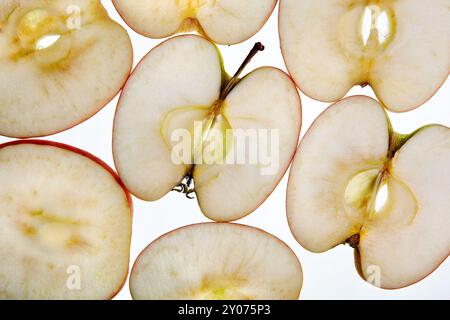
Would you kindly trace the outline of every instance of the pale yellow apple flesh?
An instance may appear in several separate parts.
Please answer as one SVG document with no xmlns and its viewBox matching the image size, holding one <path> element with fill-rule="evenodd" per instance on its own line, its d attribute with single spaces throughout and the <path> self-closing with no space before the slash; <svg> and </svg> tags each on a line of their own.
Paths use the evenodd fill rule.
<svg viewBox="0 0 450 320">
<path fill-rule="evenodd" d="M 270 195 L 286 171 L 296 149 L 301 122 L 300 98 L 294 84 L 288 76 L 280 70 L 268 67 L 261 68 L 244 77 L 224 98 L 222 88 L 229 80 L 223 69 L 217 48 L 210 42 L 200 36 L 186 35 L 170 39 L 151 51 L 138 66 L 130 78 L 120 99 L 114 124 L 113 147 L 115 161 L 119 174 L 130 191 L 139 198 L 150 201 L 158 200 L 173 189 L 187 174 L 193 176 L 199 203 L 204 214 L 215 221 L 229 221 L 241 218 L 251 213 Z M 264 129 L 264 133 L 275 132 L 279 138 L 278 165 L 272 174 L 263 174 L 264 163 L 239 163 L 230 161 L 238 152 L 229 152 L 235 145 L 231 142 L 226 144 L 228 132 Z M 174 149 L 179 142 L 173 142 L 173 134 L 179 129 L 185 129 L 192 134 L 195 130 L 195 121 L 200 123 L 206 136 L 213 128 L 220 133 L 219 140 L 225 141 L 220 149 L 215 149 L 216 144 L 212 144 L 212 161 L 200 163 L 195 161 L 197 157 L 195 146 L 205 144 L 205 139 L 194 135 L 188 146 L 189 153 L 186 161 L 176 161 L 184 159 L 174 159 Z"/>
<path fill-rule="evenodd" d="M 393 133 L 388 119 L 381 105 L 371 98 L 360 96 L 345 99 L 332 106 L 317 119 L 302 141 L 292 167 L 289 181 L 287 199 L 287 211 L 289 223 L 294 236 L 303 247 L 314 252 L 324 252 L 340 244 L 348 242 L 358 250 L 357 266 L 364 278 L 374 285 L 389 289 L 405 287 L 422 279 L 432 272 L 450 254 L 450 197 L 450 128 L 436 125 L 425 127 L 410 135 L 403 136 Z"/>
<path fill-rule="evenodd" d="M 213 223 L 189 226 L 176 230 L 163 236 L 148 246 L 141 254 L 135 263 L 130 278 L 130 290 L 134 299 L 139 300 L 282 300 L 298 300 L 302 285 L 303 277 L 301 265 L 293 251 L 284 243 L 274 236 L 256 228 L 241 225 Z"/>
<path fill-rule="evenodd" d="M 196 31 L 216 42 L 222 44 L 235 44 L 247 40 L 261 29 L 273 11 L 277 1 L 273 0 L 150 0 L 112 0 L 115 6 L 126 23 L 137 32 L 151 38 L 163 38 L 173 35 L 178 32 Z"/>
<path fill-rule="evenodd" d="M 339 100 L 355 85 L 364 85 L 369 84 L 385 107 L 394 112 L 403 112 L 419 107 L 431 98 L 446 80 L 450 69 L 450 13 L 447 0 L 433 0 L 429 1 L 415 0 L 386 0 L 376 1 L 354 0 L 324 1 L 308 0 L 280 0 L 280 35 L 282 51 L 287 67 L 300 89 L 309 96 L 320 101 L 331 102 Z"/>
<path fill-rule="evenodd" d="M 132 49 L 130 40 L 125 30 L 118 24 L 110 19 L 99 0 L 59 0 L 55 1 L 35 0 L 5 0 L 0 3 L 0 134 L 19 138 L 49 135 L 72 127 L 95 114 L 115 96 L 126 80 L 132 65 Z"/>
<path fill-rule="evenodd" d="M 0 299 L 38 300 L 69 299 L 110 299 L 122 288 L 127 276 L 130 251 L 132 210 L 130 198 L 114 173 L 96 158 L 73 148 L 48 142 L 34 141 L 0 145 Z"/>
</svg>

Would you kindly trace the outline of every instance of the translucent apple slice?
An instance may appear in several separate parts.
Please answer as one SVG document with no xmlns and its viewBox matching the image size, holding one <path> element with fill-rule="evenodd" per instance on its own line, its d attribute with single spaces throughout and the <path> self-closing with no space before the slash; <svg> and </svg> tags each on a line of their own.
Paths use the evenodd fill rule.
<svg viewBox="0 0 450 320">
<path fill-rule="evenodd" d="M 194 180 L 196 184 L 195 189 L 200 206 L 207 217 L 216 221 L 230 221 L 237 220 L 251 213 L 262 203 L 267 199 L 284 175 L 292 159 L 292 150 L 296 150 L 301 123 L 299 108 L 300 100 L 296 92 L 295 86 L 285 73 L 276 69 L 267 67 L 258 69 L 243 78 L 225 100 L 223 106 L 223 114 L 236 134 L 237 139 L 241 141 L 245 138 L 251 139 L 252 134 L 260 136 L 257 143 L 247 148 L 255 147 L 255 159 L 251 159 L 253 154 L 237 145 L 230 145 L 232 150 L 226 153 L 224 161 L 212 165 L 206 164 L 197 165 L 193 171 Z M 247 158 L 240 163 L 239 159 L 241 154 L 247 154 Z M 219 202 L 222 197 L 228 200 Z M 242 135 L 237 134 L 241 129 Z"/>
<path fill-rule="evenodd" d="M 317 100 L 331 102 L 342 98 L 355 85 L 371 85 L 376 94 L 385 107 L 394 112 L 402 112 L 417 108 L 429 100 L 447 79 L 450 68 L 450 57 L 449 50 L 450 32 L 448 2 L 444 0 L 422 1 L 418 0 L 380 1 L 327 0 L 323 1 L 305 0 L 280 0 L 280 36 L 283 55 L 288 69 L 299 87 L 304 93 Z"/>
<path fill-rule="evenodd" d="M 362 9 L 355 8 L 348 13 L 349 8 L 338 1 L 333 4 L 322 1 L 281 0 L 279 22 L 283 56 L 289 71 L 296 83 L 303 92 L 314 99 L 329 102 L 335 101 L 343 97 L 353 86 L 357 82 L 359 61 L 352 59 L 353 52 L 347 52 L 338 47 L 338 41 L 340 36 L 338 26 L 342 24 L 342 29 L 346 31 L 357 25 L 358 17 Z M 357 40 L 350 37 L 347 41 L 352 43 Z M 354 35 L 349 32 L 345 36 Z M 342 18 L 343 22 L 339 23 Z"/>
<path fill-rule="evenodd" d="M 142 199 L 153 201 L 159 199 L 172 190 L 189 171 L 192 165 L 177 164 L 172 157 L 172 132 L 183 128 L 191 130 L 195 121 L 202 121 L 208 113 L 210 107 L 219 98 L 222 81 L 222 69 L 221 60 L 216 48 L 208 41 L 196 36 L 180 36 L 164 43 L 152 50 L 136 68 L 125 87 L 119 103 L 114 123 L 113 146 L 116 166 L 124 182 L 132 193 Z"/>
<path fill-rule="evenodd" d="M 408 198 L 396 196 L 406 188 L 399 190 L 391 189 L 390 195 L 396 202 L 390 205 L 401 206 L 403 220 L 398 220 L 388 225 L 370 224 L 363 229 L 359 247 L 362 270 L 365 277 L 374 281 L 379 281 L 380 286 L 391 289 L 404 287 L 419 281 L 427 276 L 439 266 L 450 254 L 450 213 L 449 209 L 450 181 L 450 129 L 442 126 L 430 126 L 420 130 L 401 148 L 392 161 L 392 175 L 397 181 L 401 181 L 409 189 Z M 379 278 L 375 273 L 380 271 Z"/>
<path fill-rule="evenodd" d="M 99 1 L 94 0 L 22 1 L 7 0 L 0 3 L 0 134 L 18 138 L 50 135 L 70 128 L 94 115 L 116 95 L 128 77 L 132 64 L 132 49 L 130 40 L 126 32 L 121 26 L 110 19 Z"/>
<path fill-rule="evenodd" d="M 130 250 L 132 210 L 131 198 L 115 173 L 97 158 L 80 150 L 64 145 L 42 141 L 23 141 L 0 145 L 0 239 L 0 299 L 110 299 L 122 288 L 127 276 Z"/>
<path fill-rule="evenodd" d="M 256 228 L 241 225 L 214 223 L 187 226 L 169 233 L 156 240 L 145 249 L 138 258 L 133 268 L 130 279 L 130 288 L 133 298 L 137 300 L 289 300 L 298 300 L 301 289 L 303 278 L 301 265 L 293 251 L 284 243 L 274 236 Z"/>
<path fill-rule="evenodd" d="M 302 141 L 292 167 L 288 186 L 287 211 L 290 228 L 298 242 L 307 249 L 314 252 L 324 252 L 340 244 L 348 243 L 356 249 L 356 263 L 359 273 L 370 283 L 386 289 L 396 289 L 416 283 L 435 270 L 450 253 L 450 237 L 448 232 L 450 225 L 449 206 L 450 171 L 447 164 L 450 160 L 450 129 L 442 126 L 425 127 L 410 135 L 400 135 L 393 132 L 383 108 L 371 98 L 361 96 L 347 98 L 333 105 L 318 118 Z"/>
<path fill-rule="evenodd" d="M 324 112 L 314 123 L 302 141 L 292 167 L 287 196 L 287 205 L 288 219 L 293 233 L 303 247 L 314 252 L 324 252 L 345 241 L 361 228 L 364 215 L 360 207 L 368 203 L 367 195 L 361 195 L 360 192 L 371 192 L 371 186 L 379 171 L 383 168 L 389 146 L 389 130 L 386 115 L 375 100 L 362 96 L 349 98 L 338 103 Z"/>
<path fill-rule="evenodd" d="M 380 100 L 393 111 L 408 111 L 424 104 L 434 95 L 446 80 L 450 71 L 450 13 L 448 0 L 436 0 L 424 2 L 419 0 L 405 0 L 392 3 L 392 10 L 395 14 L 395 41 L 376 57 L 369 81 Z"/>
<path fill-rule="evenodd" d="M 217 43 L 230 45 L 242 42 L 248 39 L 259 31 L 268 19 L 275 8 L 277 0 L 248 0 L 244 1 L 234 0 L 183 0 L 179 1 L 171 0 L 131 0 L 125 1 L 113 0 L 114 5 L 127 24 L 137 32 L 151 38 L 164 38 L 179 32 L 194 30 L 199 32 Z"/>
<path fill-rule="evenodd" d="M 185 35 L 170 39 L 151 51 L 138 66 L 129 80 L 119 103 L 115 120 L 113 151 L 118 172 L 130 191 L 141 199 L 151 201 L 158 200 L 174 188 L 189 195 L 196 192 L 200 206 L 204 214 L 215 221 L 230 221 L 239 219 L 251 213 L 269 196 L 285 173 L 297 146 L 301 122 L 301 108 L 299 95 L 291 79 L 283 72 L 275 68 L 265 67 L 252 72 L 241 80 L 239 76 L 252 57 L 263 48 L 261 44 L 256 45 L 236 75 L 231 78 L 225 74 L 217 48 L 209 41 L 199 36 Z"/>
</svg>

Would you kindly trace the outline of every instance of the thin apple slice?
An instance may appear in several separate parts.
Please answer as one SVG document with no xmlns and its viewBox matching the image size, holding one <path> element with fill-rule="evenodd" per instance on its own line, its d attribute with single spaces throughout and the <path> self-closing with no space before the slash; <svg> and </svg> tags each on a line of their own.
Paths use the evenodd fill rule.
<svg viewBox="0 0 450 320">
<path fill-rule="evenodd" d="M 293 77 L 296 83 L 305 94 L 317 100 L 328 102 L 336 101 L 344 96 L 353 86 L 357 80 L 358 61 L 351 59 L 352 54 L 338 48 L 338 27 L 343 16 L 346 23 L 358 23 L 358 11 L 347 14 L 348 7 L 338 2 L 333 3 L 325 1 L 280 0 L 280 15 L 279 19 L 280 37 L 283 55 L 289 72 Z M 341 27 L 345 30 L 350 27 L 345 26 Z"/>
<path fill-rule="evenodd" d="M 51 142 L 31 140 L 5 144 L 0 146 L 0 235 L 0 299 L 110 299 L 122 288 L 127 276 L 130 251 L 132 210 L 131 198 L 115 173 L 105 164 L 93 156 L 75 148 Z"/>
<path fill-rule="evenodd" d="M 239 75 L 253 55 L 263 48 L 260 44 L 256 45 L 235 77 L 231 78 L 224 72 L 219 53 L 216 47 L 206 39 L 193 35 L 185 35 L 170 39 L 151 51 L 138 66 L 127 83 L 119 103 L 114 125 L 113 142 L 114 157 L 119 174 L 130 191 L 139 198 L 149 201 L 158 200 L 187 178 L 188 183 L 180 186 L 180 191 L 190 194 L 195 191 L 203 214 L 216 221 L 230 221 L 239 219 L 251 213 L 269 196 L 286 172 L 297 146 L 301 122 L 300 98 L 294 84 L 288 76 L 280 70 L 268 67 L 260 68 L 240 80 Z M 184 130 L 189 139 L 180 141 L 179 130 Z M 179 152 L 179 146 L 186 146 L 187 152 Z M 195 182 L 195 190 L 191 188 L 192 178 Z M 221 143 L 210 137 L 216 136 Z M 256 140 L 252 140 L 252 134 L 256 135 Z M 243 150 L 242 146 L 252 150 Z M 256 149 L 256 154 L 250 154 Z"/>
<path fill-rule="evenodd" d="M 195 121 L 205 118 L 211 105 L 219 98 L 222 81 L 222 65 L 217 49 L 206 40 L 195 36 L 180 36 L 153 49 L 138 65 L 127 83 L 120 99 L 114 123 L 113 146 L 116 166 L 121 177 L 131 192 L 138 197 L 150 201 L 156 201 L 172 190 L 190 170 L 190 165 L 177 164 L 173 162 L 170 140 L 172 131 L 182 128 L 190 129 Z"/>
<path fill-rule="evenodd" d="M 294 85 L 284 72 L 270 67 L 266 67 L 255 70 L 244 78 L 240 82 L 224 101 L 223 114 L 234 130 L 243 130 L 247 132 L 265 132 L 258 142 L 258 150 L 265 150 L 266 142 L 271 148 L 278 148 L 276 161 L 260 161 L 256 163 L 248 162 L 241 164 L 231 160 L 246 150 L 236 150 L 236 152 L 228 152 L 223 163 L 210 165 L 206 164 L 197 165 L 193 172 L 196 192 L 200 206 L 207 217 L 216 221 L 232 221 L 237 220 L 253 212 L 272 192 L 283 176 L 291 162 L 293 153 L 297 146 L 301 122 L 298 106 L 300 102 Z M 276 133 L 278 142 L 272 141 L 271 132 Z"/>
<path fill-rule="evenodd" d="M 395 14 L 395 41 L 377 57 L 371 72 L 370 83 L 380 100 L 393 111 L 409 111 L 426 103 L 438 90 L 446 80 L 450 71 L 450 14 L 448 1 L 444 0 L 423 1 L 419 0 L 404 0 L 392 3 L 392 10 Z"/>
<path fill-rule="evenodd" d="M 268 19 L 275 8 L 277 0 L 248 0 L 244 1 L 234 0 L 184 0 L 180 1 L 170 0 L 131 0 L 125 1 L 113 0 L 114 5 L 127 24 L 137 32 L 151 38 L 163 38 L 171 36 L 178 32 L 194 30 L 199 32 L 217 43 L 230 45 L 242 42 L 248 39 L 259 31 Z"/>
<path fill-rule="evenodd" d="M 109 18 L 99 0 L 64 0 L 50 1 L 36 0 L 28 1 L 6 0 L 0 6 L 0 134 L 19 138 L 50 135 L 70 128 L 94 115 L 116 95 L 126 80 L 131 69 L 133 57 L 131 43 L 127 33 L 121 26 Z"/>
<path fill-rule="evenodd" d="M 346 193 L 349 203 L 353 202 L 349 181 L 353 181 L 354 188 L 364 188 L 383 167 L 389 149 L 389 132 L 386 115 L 375 100 L 361 96 L 348 99 L 339 102 L 324 112 L 314 123 L 302 141 L 292 167 L 287 196 L 287 203 L 288 219 L 292 230 L 296 238 L 303 247 L 310 251 L 317 252 L 324 252 L 345 241 L 360 229 L 363 219 L 363 214 L 360 209 L 348 208 L 345 199 Z"/>
<path fill-rule="evenodd" d="M 156 240 L 145 249 L 138 258 L 132 270 L 130 281 L 130 288 L 133 298 L 137 300 L 204 300 L 298 300 L 301 289 L 303 278 L 301 265 L 293 251 L 284 243 L 274 236 L 256 228 L 241 225 L 214 223 L 187 226 L 169 233 Z"/>
<path fill-rule="evenodd" d="M 420 130 L 401 148 L 392 161 L 392 177 L 409 188 L 408 199 L 400 198 L 396 195 L 406 189 L 397 190 L 390 188 L 390 198 L 398 197 L 387 202 L 394 206 L 402 206 L 402 220 L 398 220 L 388 226 L 374 223 L 368 225 L 363 229 L 359 247 L 362 270 L 366 278 L 370 278 L 375 270 L 381 270 L 380 285 L 384 288 L 394 289 L 407 286 L 424 278 L 437 268 L 450 254 L 450 198 L 450 129 L 442 126 L 430 126 Z"/>
<path fill-rule="evenodd" d="M 442 126 L 428 126 L 410 135 L 400 135 L 393 132 L 383 108 L 370 97 L 349 97 L 333 105 L 318 118 L 302 141 L 292 167 L 288 186 L 287 211 L 290 228 L 298 242 L 307 249 L 314 252 L 324 252 L 340 244 L 348 243 L 356 249 L 357 267 L 364 279 L 377 286 L 388 289 L 402 288 L 421 280 L 433 271 L 450 254 L 449 215 L 450 172 L 447 165 L 450 161 L 450 129 Z"/>
<path fill-rule="evenodd" d="M 331 102 L 342 98 L 355 85 L 371 85 L 376 94 L 385 107 L 394 112 L 403 112 L 419 107 L 431 98 L 446 80 L 450 69 L 450 54 L 449 50 L 450 32 L 448 2 L 444 0 L 422 1 L 418 0 L 380 1 L 327 0 L 323 1 L 305 0 L 280 0 L 280 35 L 282 51 L 287 67 L 300 89 L 309 96 L 320 101 Z"/>
</svg>

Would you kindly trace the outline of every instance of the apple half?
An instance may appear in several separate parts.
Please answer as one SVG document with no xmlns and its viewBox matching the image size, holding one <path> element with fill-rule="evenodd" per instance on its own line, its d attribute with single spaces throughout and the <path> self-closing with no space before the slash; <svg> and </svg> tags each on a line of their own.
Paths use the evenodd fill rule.
<svg viewBox="0 0 450 320">
<path fill-rule="evenodd" d="M 302 286 L 303 276 L 301 265 L 295 253 L 283 242 L 274 236 L 259 229 L 242 225 L 222 223 L 206 223 L 187 226 L 171 232 L 154 241 L 140 254 L 133 267 L 130 278 L 130 289 L 133 299 L 138 300 L 298 300 Z"/>
<path fill-rule="evenodd" d="M 158 39 L 168 37 L 180 32 L 188 32 L 193 30 L 207 37 L 216 43 L 229 45 L 240 43 L 250 38 L 262 28 L 275 8 L 277 0 L 176 0 L 111 0 L 126 23 L 135 31 L 145 36 Z"/>
<path fill-rule="evenodd" d="M 366 96 L 354 96 L 338 102 L 325 111 L 312 126 L 302 141 L 292 167 L 287 191 L 287 214 L 291 230 L 299 243 L 306 249 L 316 253 L 324 252 L 340 244 L 348 243 L 356 249 L 356 265 L 364 279 L 377 286 L 387 289 L 397 289 L 416 283 L 431 273 L 448 257 L 450 250 L 450 129 L 439 125 L 427 126 L 409 135 L 400 135 L 393 132 L 387 114 L 378 102 Z"/>
<path fill-rule="evenodd" d="M 131 198 L 116 174 L 102 161 L 87 153 L 69 146 L 45 141 L 32 140 L 7 143 L 0 146 L 0 299 L 36 300 L 61 299 L 110 299 L 122 288 L 128 273 L 131 235 L 132 209 Z"/>
<path fill-rule="evenodd" d="M 321 0 L 280 0 L 279 25 L 281 47 L 287 68 L 301 90 L 311 98 L 326 102 L 333 102 L 343 98 L 354 85 L 370 85 L 381 102 L 389 111 L 404 112 L 420 107 L 433 96 L 447 79 L 450 68 L 450 13 L 447 0 L 380 0 Z"/>
<path fill-rule="evenodd" d="M 286 172 L 297 147 L 301 122 L 301 105 L 298 91 L 289 76 L 280 70 L 270 67 L 259 68 L 240 80 L 239 75 L 254 54 L 263 49 L 262 45 L 257 44 L 236 75 L 231 78 L 224 72 L 221 58 L 216 46 L 204 38 L 194 35 L 181 35 L 166 41 L 152 50 L 138 65 L 129 79 L 120 98 L 114 123 L 113 150 L 116 167 L 127 188 L 138 198 L 148 201 L 156 201 L 168 193 L 186 177 L 187 183 L 180 186 L 181 190 L 189 194 L 194 191 L 189 185 L 194 181 L 197 198 L 203 213 L 212 220 L 225 222 L 239 219 L 251 213 L 270 195 Z M 273 155 L 267 161 L 257 155 L 256 159 L 251 160 L 251 149 Z M 187 139 L 180 141 L 177 132 L 184 131 L 189 134 Z M 180 144 L 186 146 L 184 152 L 178 152 Z M 234 142 L 243 137 L 247 144 Z M 245 158 L 237 162 L 242 154 Z"/>
<path fill-rule="evenodd" d="M 98 0 L 1 0 L 0 5 L 0 135 L 18 138 L 45 136 L 66 130 L 89 118 L 96 113 L 116 95 L 125 82 L 131 70 L 133 57 L 131 42 L 125 29 L 108 17 L 107 13 Z"/>
</svg>

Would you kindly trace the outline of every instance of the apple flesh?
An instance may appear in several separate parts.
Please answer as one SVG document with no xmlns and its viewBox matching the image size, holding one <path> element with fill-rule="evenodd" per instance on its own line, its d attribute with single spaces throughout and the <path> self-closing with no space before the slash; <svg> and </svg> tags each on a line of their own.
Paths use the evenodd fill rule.
<svg viewBox="0 0 450 320">
<path fill-rule="evenodd" d="M 287 245 L 274 236 L 256 228 L 235 224 L 207 223 L 188 226 L 169 233 L 156 240 L 143 251 L 135 263 L 130 276 L 130 289 L 133 299 L 140 300 L 287 300 L 298 300 L 301 289 L 303 278 L 301 265 L 297 257 Z"/>
<path fill-rule="evenodd" d="M 40 300 L 57 299 L 110 299 L 121 289 L 127 277 L 130 251 L 132 211 L 131 198 L 115 173 L 101 161 L 89 154 L 68 146 L 49 142 L 32 140 L 9 143 L 0 146 L 0 246 L 0 299 Z"/>
<path fill-rule="evenodd" d="M 298 241 L 304 248 L 313 252 L 324 252 L 346 242 L 357 249 L 356 264 L 364 279 L 377 286 L 387 289 L 397 289 L 416 283 L 431 273 L 446 259 L 450 252 L 450 169 L 450 128 L 437 125 L 426 126 L 410 135 L 400 135 L 393 132 L 388 118 L 381 105 L 370 97 L 354 96 L 343 100 L 332 106 L 317 119 L 302 141 L 292 167 L 288 186 L 287 201 L 287 214 L 291 230 Z"/>
<path fill-rule="evenodd" d="M 70 128 L 94 115 L 118 93 L 129 75 L 132 65 L 132 48 L 128 34 L 121 26 L 109 18 L 99 0 L 61 0 L 53 1 L 33 0 L 27 1 L 5 0 L 0 2 L 0 135 L 21 138 L 50 135 Z"/>
<path fill-rule="evenodd" d="M 172 0 L 113 0 L 114 5 L 127 24 L 138 33 L 151 38 L 163 38 L 171 36 L 179 32 L 186 32 L 194 30 L 207 37 L 217 43 L 230 45 L 242 42 L 248 39 L 259 31 L 268 19 L 275 8 L 276 0 L 185 0 L 178 1 Z"/>
<path fill-rule="evenodd" d="M 144 200 L 155 201 L 167 194 L 187 176 L 193 178 L 198 201 L 204 214 L 215 221 L 230 221 L 239 219 L 253 212 L 270 194 L 284 175 L 297 147 L 301 122 L 301 107 L 298 92 L 290 78 L 282 71 L 269 67 L 260 68 L 240 80 L 236 77 L 230 79 L 224 72 L 220 56 L 216 47 L 206 39 L 193 35 L 183 35 L 168 40 L 151 51 L 136 68 L 126 85 L 120 99 L 114 123 L 113 144 L 114 159 L 120 176 L 129 190 L 136 196 Z M 279 157 L 273 161 L 275 170 L 269 174 L 264 174 L 261 169 L 267 166 L 259 161 L 255 163 L 232 161 L 240 151 L 236 144 L 225 139 L 230 132 L 235 132 L 252 130 L 277 133 L 279 148 L 273 151 Z M 172 138 L 178 129 L 184 129 L 190 133 L 194 132 L 196 123 L 202 124 L 201 128 L 206 137 L 214 129 L 225 142 L 221 149 L 194 134 L 188 146 L 190 152 L 187 159 L 174 159 L 174 151 L 177 144 Z M 198 155 L 194 148 L 199 145 L 209 145 L 217 158 L 209 162 L 194 161 Z M 264 147 L 263 138 L 250 146 Z"/>
<path fill-rule="evenodd" d="M 370 85 L 384 106 L 391 111 L 404 112 L 419 107 L 431 98 L 446 80 L 450 69 L 450 54 L 449 50 L 450 32 L 448 1 L 444 0 L 423 1 L 419 0 L 381 0 L 365 1 L 343 0 L 336 1 L 294 0 L 280 0 L 279 22 L 281 45 L 287 68 L 301 90 L 314 99 L 326 102 L 332 102 L 343 98 L 354 85 Z"/>
</svg>

